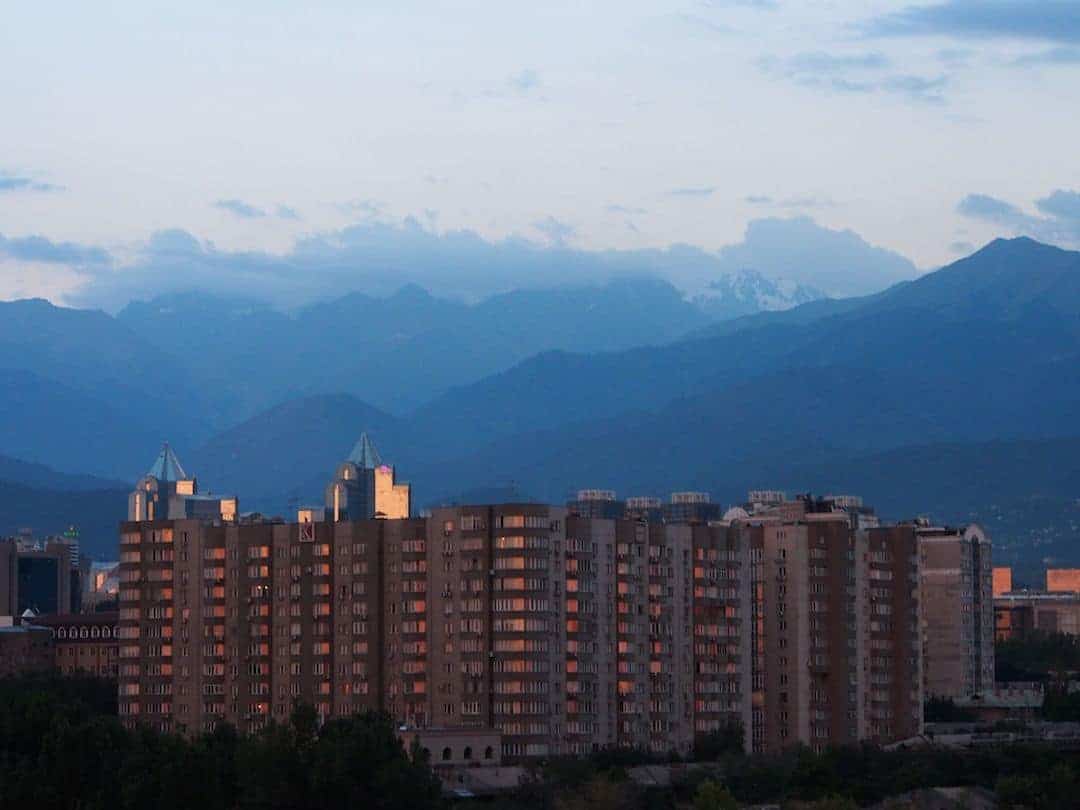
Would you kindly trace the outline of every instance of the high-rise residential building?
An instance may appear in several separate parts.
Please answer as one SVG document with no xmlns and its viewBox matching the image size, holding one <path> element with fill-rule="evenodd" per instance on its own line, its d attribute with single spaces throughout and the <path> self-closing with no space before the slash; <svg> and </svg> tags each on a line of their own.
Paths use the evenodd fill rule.
<svg viewBox="0 0 1080 810">
<path fill-rule="evenodd" d="M 575 499 L 567 502 L 567 508 L 570 513 L 578 517 L 617 519 L 623 518 L 626 510 L 626 502 L 617 499 L 615 491 L 599 489 L 584 489 L 578 491 Z"/>
<path fill-rule="evenodd" d="M 118 622 L 120 711 L 125 721 L 193 731 L 228 721 L 248 732 L 288 715 L 296 701 L 310 703 L 323 718 L 382 708 L 408 728 L 500 734 L 498 758 L 517 760 L 620 746 L 687 754 L 698 738 L 742 722 L 747 748 L 766 752 L 798 743 L 820 746 L 866 739 L 887 742 L 916 735 L 921 727 L 921 639 L 915 526 L 864 528 L 852 511 L 808 501 L 791 506 L 792 519 L 774 504 L 761 516 L 734 509 L 729 520 L 706 522 L 693 510 L 682 521 L 588 516 L 540 503 L 444 507 L 422 518 L 354 517 L 364 493 L 342 491 L 334 507 L 300 510 L 295 524 L 244 517 L 235 521 L 190 519 L 133 521 L 122 524 Z M 379 463 L 369 442 L 362 440 L 349 476 Z M 341 469 L 328 490 L 354 481 Z"/>
<path fill-rule="evenodd" d="M 995 631 L 992 560 L 990 539 L 980 527 L 973 524 L 963 528 L 934 527 L 921 520 L 916 526 L 922 567 L 920 586 L 923 609 L 923 663 L 925 692 L 928 697 L 965 698 L 992 690 L 994 685 L 994 643 Z"/>
<path fill-rule="evenodd" d="M 231 521 L 236 520 L 238 509 L 237 499 L 232 496 L 221 496 L 199 492 L 197 481 L 194 476 L 189 477 L 171 447 L 166 442 L 146 475 L 138 481 L 128 500 L 128 521 L 143 521 L 191 519 Z"/>
<path fill-rule="evenodd" d="M 661 522 L 663 518 L 663 503 L 660 498 L 651 496 L 634 496 L 626 499 L 625 506 L 625 515 L 628 519 L 641 520 L 649 522 Z"/>
<path fill-rule="evenodd" d="M 842 511 L 807 513 L 799 520 L 760 519 L 754 536 L 754 709 L 751 722 L 754 750 L 775 750 L 799 742 L 815 748 L 864 740 L 883 742 L 917 736 L 922 728 L 918 582 L 919 572 L 914 531 L 902 527 L 859 529 L 856 519 Z"/>
<path fill-rule="evenodd" d="M 373 443 L 367 434 L 363 433 L 346 460 L 338 466 L 334 478 L 325 490 L 325 505 L 329 518 L 335 522 L 363 520 L 375 517 L 393 519 L 409 518 L 411 511 L 411 491 L 408 484 L 396 482 L 394 468 L 383 463 Z"/>
<path fill-rule="evenodd" d="M 712 502 L 708 493 L 702 492 L 676 492 L 671 494 L 670 502 L 663 505 L 662 509 L 664 521 L 672 523 L 706 523 L 712 520 L 719 520 L 721 516 L 721 506 Z"/>
</svg>

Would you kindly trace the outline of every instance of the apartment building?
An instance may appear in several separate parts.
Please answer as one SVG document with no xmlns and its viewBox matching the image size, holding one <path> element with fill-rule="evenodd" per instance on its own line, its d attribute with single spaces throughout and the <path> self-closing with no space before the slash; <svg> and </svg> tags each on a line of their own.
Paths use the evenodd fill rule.
<svg viewBox="0 0 1080 810">
<path fill-rule="evenodd" d="M 135 520 L 121 524 L 117 631 L 120 714 L 125 721 L 190 732 L 212 729 L 224 720 L 247 732 L 287 717 L 297 701 L 311 704 L 323 719 L 371 709 L 386 710 L 406 728 L 498 732 L 502 743 L 496 757 L 511 760 L 584 753 L 615 746 L 688 754 L 697 738 L 741 721 L 748 750 L 770 751 L 801 742 L 816 747 L 865 739 L 887 742 L 912 736 L 921 728 L 921 652 L 916 527 L 864 528 L 852 512 L 819 503 L 772 504 L 763 516 L 735 509 L 726 520 L 654 521 L 573 514 L 566 508 L 535 504 L 442 507 L 423 517 L 353 519 L 346 511 L 359 503 L 353 493 L 332 507 L 300 510 L 295 523 L 244 516 Z M 360 457 L 356 469 L 370 469 L 371 458 Z M 687 505 L 714 507 L 698 497 Z"/>
<path fill-rule="evenodd" d="M 995 629 L 991 541 L 980 527 L 973 524 L 963 528 L 934 527 L 921 520 L 914 524 L 919 543 L 922 571 L 920 586 L 923 609 L 923 631 L 924 688 L 928 697 L 965 698 L 992 690 L 994 683 L 994 643 Z"/>
</svg>

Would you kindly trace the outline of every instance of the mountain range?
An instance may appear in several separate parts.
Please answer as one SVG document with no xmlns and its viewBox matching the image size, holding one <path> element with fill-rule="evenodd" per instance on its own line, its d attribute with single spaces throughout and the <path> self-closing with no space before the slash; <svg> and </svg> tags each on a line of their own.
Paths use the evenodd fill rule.
<svg viewBox="0 0 1080 810">
<path fill-rule="evenodd" d="M 132 479 L 149 464 L 161 439 L 169 438 L 206 487 L 238 492 L 243 507 L 284 512 L 290 503 L 318 501 L 326 478 L 363 429 L 414 486 L 418 506 L 494 491 L 559 502 L 577 487 L 610 487 L 625 495 L 701 488 L 727 504 L 758 487 L 855 490 L 893 519 L 927 511 L 944 520 L 983 519 L 1026 547 L 1015 514 L 1051 525 L 1063 552 L 1076 490 L 1075 454 L 1080 428 L 1080 254 L 1018 239 L 1000 240 L 947 267 L 861 298 L 810 300 L 787 309 L 769 310 L 770 293 L 745 274 L 743 288 L 760 295 L 747 315 L 730 308 L 726 320 L 662 282 L 633 278 L 601 286 L 511 293 L 466 306 L 408 286 L 386 300 L 355 294 L 286 316 L 258 304 L 188 295 L 131 305 L 115 317 L 54 309 L 39 301 L 0 305 L 36 309 L 24 326 L 25 353 L 1 371 L 2 381 L 26 392 L 18 402 L 0 404 L 0 452 L 71 471 Z M 0 349 L 17 345 L 0 318 Z M 50 323 L 35 339 L 35 318 Z"/>
</svg>

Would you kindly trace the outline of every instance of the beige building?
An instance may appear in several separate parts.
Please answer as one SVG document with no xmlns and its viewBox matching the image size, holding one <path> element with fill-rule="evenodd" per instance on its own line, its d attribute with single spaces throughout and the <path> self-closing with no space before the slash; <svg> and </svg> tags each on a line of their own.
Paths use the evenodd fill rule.
<svg viewBox="0 0 1080 810">
<path fill-rule="evenodd" d="M 994 688 L 994 642 L 995 630 L 991 542 L 980 526 L 973 524 L 965 528 L 932 527 L 921 522 L 917 527 L 922 568 L 923 638 L 924 682 L 927 696 L 955 698 L 981 694 Z"/>
</svg>

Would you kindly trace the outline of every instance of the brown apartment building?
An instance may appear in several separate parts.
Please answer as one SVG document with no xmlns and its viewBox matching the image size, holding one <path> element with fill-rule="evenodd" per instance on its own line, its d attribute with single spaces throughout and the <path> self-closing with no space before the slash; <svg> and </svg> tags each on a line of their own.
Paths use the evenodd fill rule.
<svg viewBox="0 0 1080 810">
<path fill-rule="evenodd" d="M 917 734 L 919 711 L 916 576 L 912 528 L 856 530 L 846 515 L 806 515 L 798 521 L 763 520 L 691 525 L 574 517 L 561 508 L 530 504 L 443 508 L 422 519 L 327 521 L 314 511 L 298 522 L 133 521 L 122 525 L 119 630 L 120 711 L 125 720 L 195 731 L 226 720 L 247 731 L 288 715 L 295 701 L 311 703 L 324 718 L 377 707 L 414 727 L 498 729 L 504 757 L 515 759 L 623 746 L 687 753 L 697 737 L 740 719 L 753 749 L 774 750 L 799 741 L 814 745 L 866 739 L 889 741 Z"/>
<path fill-rule="evenodd" d="M 867 739 L 885 742 L 912 736 L 921 728 L 918 560 L 914 527 L 878 528 L 859 510 L 808 498 L 731 512 L 725 521 L 694 512 L 683 520 L 665 520 L 650 513 L 613 519 L 535 503 L 441 508 L 422 518 L 408 518 L 407 485 L 396 484 L 365 436 L 328 489 L 326 508 L 299 510 L 297 523 L 239 517 L 232 498 L 212 516 L 192 508 L 181 465 L 167 448 L 134 494 L 130 521 L 121 525 L 117 665 L 121 716 L 128 722 L 189 731 L 208 730 L 225 720 L 248 732 L 288 716 L 296 702 L 311 704 L 323 718 L 382 708 L 406 728 L 494 730 L 501 734 L 500 759 L 534 758 L 617 746 L 686 754 L 698 737 L 741 721 L 747 749 L 776 750 L 798 742 L 816 746 Z M 140 497 L 154 490 L 168 490 L 170 519 L 148 519 Z M 380 495 L 379 472 L 398 492 Z M 715 508 L 700 496 L 690 504 Z"/>
<path fill-rule="evenodd" d="M 928 697 L 965 698 L 991 691 L 994 686 L 994 649 L 995 627 L 991 543 L 984 531 L 975 524 L 962 528 L 933 527 L 922 521 L 914 525 L 918 538 L 922 569 L 920 587 L 923 606 L 923 634 L 924 688 Z"/>
</svg>

